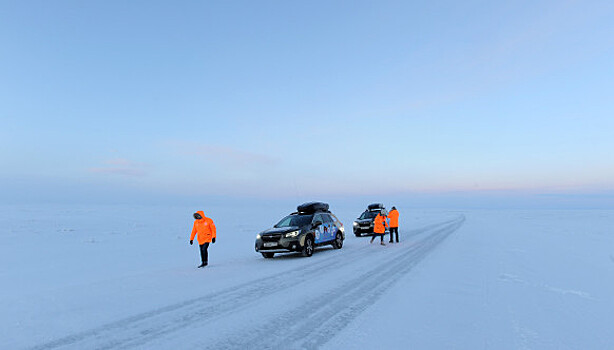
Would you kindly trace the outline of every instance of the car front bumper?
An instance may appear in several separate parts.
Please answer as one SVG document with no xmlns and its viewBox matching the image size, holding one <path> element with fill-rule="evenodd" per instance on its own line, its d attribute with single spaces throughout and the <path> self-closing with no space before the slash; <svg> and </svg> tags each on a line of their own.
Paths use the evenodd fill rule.
<svg viewBox="0 0 614 350">
<path fill-rule="evenodd" d="M 355 234 L 362 234 L 373 233 L 373 226 L 354 226 L 354 228 L 353 229 Z"/>
<path fill-rule="evenodd" d="M 357 235 L 363 235 L 361 234 L 372 235 L 373 233 L 373 227 L 363 227 L 358 226 L 354 227 L 354 234 Z M 389 232 L 389 228 L 386 228 L 384 234 L 388 234 Z"/>
<path fill-rule="evenodd" d="M 265 252 L 278 252 L 299 251 L 303 248 L 304 242 L 304 236 L 299 236 L 290 238 L 282 237 L 277 240 L 269 240 L 257 239 L 255 243 L 255 251 L 260 253 Z M 275 243 L 275 245 L 265 247 L 265 243 Z"/>
</svg>

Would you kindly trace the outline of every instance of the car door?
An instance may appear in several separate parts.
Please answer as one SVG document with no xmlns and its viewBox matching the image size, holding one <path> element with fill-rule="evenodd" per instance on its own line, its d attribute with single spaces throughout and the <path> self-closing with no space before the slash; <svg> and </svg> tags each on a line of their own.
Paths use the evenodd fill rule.
<svg viewBox="0 0 614 350">
<path fill-rule="evenodd" d="M 326 240 L 325 236 L 326 232 L 325 223 L 324 219 L 323 214 L 317 213 L 319 214 L 315 214 L 312 221 L 312 225 L 314 225 L 318 221 L 322 223 L 322 224 L 315 228 L 314 231 L 314 241 L 316 244 L 327 241 Z"/>
<path fill-rule="evenodd" d="M 333 219 L 332 218 L 329 214 L 323 214 L 325 230 L 325 233 L 326 241 L 330 241 L 334 240 L 338 229 L 335 224 Z"/>
</svg>

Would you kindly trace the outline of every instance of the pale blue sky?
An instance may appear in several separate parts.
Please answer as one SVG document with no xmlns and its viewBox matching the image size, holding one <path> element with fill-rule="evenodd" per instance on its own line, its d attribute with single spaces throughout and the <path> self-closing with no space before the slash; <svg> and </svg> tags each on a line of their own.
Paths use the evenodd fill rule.
<svg viewBox="0 0 614 350">
<path fill-rule="evenodd" d="M 374 195 L 500 191 L 549 194 L 614 193 L 614 2 L 609 1 L 300 1 L 3 1 L 0 5 L 0 161 L 2 165 L 0 188 L 8 197 L 51 198 L 58 196 L 135 195 L 198 195 L 272 197 Z"/>
</svg>

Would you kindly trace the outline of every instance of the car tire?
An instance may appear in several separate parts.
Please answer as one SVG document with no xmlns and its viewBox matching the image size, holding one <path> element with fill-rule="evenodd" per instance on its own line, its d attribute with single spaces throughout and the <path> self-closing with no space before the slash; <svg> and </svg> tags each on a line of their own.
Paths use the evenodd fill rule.
<svg viewBox="0 0 614 350">
<path fill-rule="evenodd" d="M 261 253 L 264 258 L 273 258 L 275 253 L 269 252 L 263 252 Z"/>
<path fill-rule="evenodd" d="M 339 232 L 337 232 L 335 239 L 332 244 L 335 249 L 341 249 L 343 245 L 343 235 Z"/>
<path fill-rule="evenodd" d="M 301 253 L 304 257 L 308 257 L 312 256 L 314 249 L 314 244 L 313 239 L 310 235 L 305 238 L 305 242 Z"/>
</svg>

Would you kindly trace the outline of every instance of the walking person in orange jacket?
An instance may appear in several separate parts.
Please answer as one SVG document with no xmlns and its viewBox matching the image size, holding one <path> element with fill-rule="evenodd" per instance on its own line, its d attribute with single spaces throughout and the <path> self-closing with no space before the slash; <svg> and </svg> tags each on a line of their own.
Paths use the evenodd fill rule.
<svg viewBox="0 0 614 350">
<path fill-rule="evenodd" d="M 208 248 L 210 243 L 215 243 L 216 239 L 216 228 L 212 219 L 205 216 L 203 211 L 198 211 L 192 215 L 195 219 L 190 239 L 190 245 L 192 245 L 196 234 L 199 245 L 201 258 L 202 263 L 197 267 L 200 268 L 204 267 L 208 265 Z"/>
<path fill-rule="evenodd" d="M 389 243 L 393 243 L 393 233 L 397 234 L 396 235 L 396 240 L 397 244 L 399 242 L 398 223 L 399 213 L 397 210 L 395 206 L 393 206 L 391 211 L 388 214 L 390 228 L 389 230 L 390 234 L 390 238 Z"/>
<path fill-rule="evenodd" d="M 381 240 L 380 244 L 385 246 L 384 240 L 385 228 L 389 226 L 388 225 L 386 221 L 386 217 L 383 212 L 381 212 L 375 217 L 374 222 L 374 224 L 373 235 L 371 239 L 370 243 L 374 243 L 373 242 L 376 237 L 376 236 L 380 236 Z"/>
</svg>

